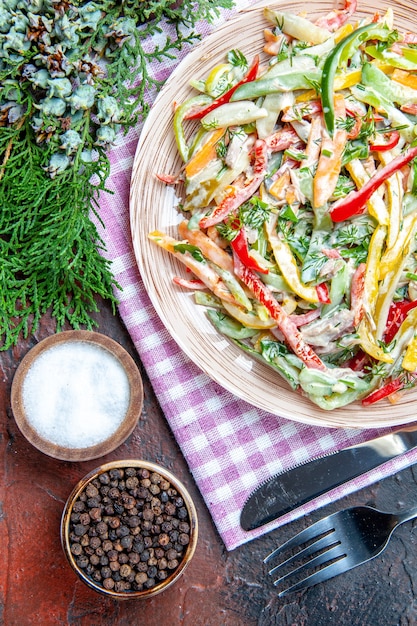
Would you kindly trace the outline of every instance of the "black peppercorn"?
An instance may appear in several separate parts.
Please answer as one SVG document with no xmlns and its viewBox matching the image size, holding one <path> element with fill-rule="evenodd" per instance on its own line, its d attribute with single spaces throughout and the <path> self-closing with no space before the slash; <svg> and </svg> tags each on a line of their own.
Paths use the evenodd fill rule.
<svg viewBox="0 0 417 626">
<path fill-rule="evenodd" d="M 186 508 L 187 507 L 181 507 L 178 511 L 178 518 L 181 520 L 187 519 L 188 517 L 188 512 Z"/>
<path fill-rule="evenodd" d="M 82 569 L 86 568 L 89 562 L 89 560 L 86 555 L 81 555 L 76 561 L 77 565 Z"/>
<path fill-rule="evenodd" d="M 71 553 L 75 556 L 80 556 L 83 552 L 83 547 L 78 543 L 73 543 L 71 546 Z"/>
<path fill-rule="evenodd" d="M 180 494 L 170 483 L 158 473 L 139 468 L 130 467 L 125 469 L 117 468 L 104 472 L 85 486 L 73 506 L 69 519 L 69 530 L 70 550 L 78 567 L 97 584 L 108 590 L 126 593 L 150 589 L 173 574 L 180 564 L 190 540 L 190 528 L 188 511 Z"/>
<path fill-rule="evenodd" d="M 109 577 L 103 580 L 103 587 L 108 590 L 112 590 L 114 588 L 115 584 L 114 580 L 110 577 Z"/>
<path fill-rule="evenodd" d="M 94 549 L 92 550 L 96 550 L 100 545 L 101 547 L 101 539 L 98 537 L 91 537 L 90 540 L 90 547 Z"/>
<path fill-rule="evenodd" d="M 88 498 L 94 497 L 98 496 L 99 492 L 99 491 L 92 481 L 91 483 L 87 484 L 86 489 L 85 487 L 85 492 Z"/>
<path fill-rule="evenodd" d="M 99 521 L 96 526 L 97 533 L 99 536 L 106 535 L 104 534 L 108 532 L 108 526 L 105 522 L 101 521 Z"/>
<path fill-rule="evenodd" d="M 80 523 L 73 525 L 73 532 L 79 537 L 87 533 L 88 529 L 88 526 L 86 526 Z"/>
<path fill-rule="evenodd" d="M 126 549 L 131 550 L 133 543 L 133 538 L 131 535 L 127 535 L 127 536 L 122 537 L 120 541 L 121 545 Z"/>
<path fill-rule="evenodd" d="M 101 574 L 104 579 L 109 578 L 112 576 L 112 570 L 107 566 L 103 566 L 101 569 Z"/>
<path fill-rule="evenodd" d="M 73 512 L 81 512 L 85 510 L 85 504 L 82 500 L 78 500 L 74 503 L 73 508 Z"/>
<path fill-rule="evenodd" d="M 108 485 L 110 481 L 110 478 L 108 473 L 106 472 L 104 472 L 100 474 L 98 478 L 99 482 L 104 485 Z"/>
</svg>

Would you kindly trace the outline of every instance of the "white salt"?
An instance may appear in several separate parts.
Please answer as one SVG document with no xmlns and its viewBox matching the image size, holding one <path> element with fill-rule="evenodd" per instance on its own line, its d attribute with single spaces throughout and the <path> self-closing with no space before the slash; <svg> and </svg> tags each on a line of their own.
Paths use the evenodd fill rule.
<svg viewBox="0 0 417 626">
<path fill-rule="evenodd" d="M 24 380 L 22 392 L 27 420 L 36 432 L 44 439 L 63 448 L 85 448 L 101 443 L 115 432 L 125 417 L 130 401 L 130 387 L 127 375 L 122 365 L 114 355 L 101 346 L 88 342 L 76 341 L 56 345 L 40 354 L 30 367 Z"/>
</svg>

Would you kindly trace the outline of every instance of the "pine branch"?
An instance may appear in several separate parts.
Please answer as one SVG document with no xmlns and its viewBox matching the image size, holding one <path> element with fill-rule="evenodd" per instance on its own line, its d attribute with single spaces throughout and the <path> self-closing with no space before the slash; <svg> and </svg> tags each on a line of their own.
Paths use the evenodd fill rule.
<svg viewBox="0 0 417 626">
<path fill-rule="evenodd" d="M 109 300 L 115 310 L 117 285 L 111 271 L 111 264 L 105 258 L 105 246 L 91 218 L 93 214 L 100 219 L 98 201 L 100 194 L 107 193 L 106 181 L 110 173 L 108 153 L 119 129 L 126 131 L 148 115 L 147 93 L 163 84 L 152 76 L 150 65 L 174 58 L 183 45 L 192 45 L 200 36 L 192 30 L 200 19 L 213 20 L 221 8 L 230 8 L 234 3 L 230 0 L 172 3 L 172 0 L 144 2 L 139 0 L 89 2 L 75 0 L 63 3 L 44 3 L 37 13 L 30 13 L 31 3 L 20 3 L 12 11 L 7 3 L 3 9 L 4 24 L 14 24 L 8 33 L 3 26 L 0 36 L 0 251 L 0 349 L 6 349 L 36 330 L 42 315 L 50 310 L 59 330 L 68 323 L 75 328 L 96 326 L 92 313 L 97 312 L 96 295 Z M 175 37 L 167 37 L 150 51 L 144 44 L 152 36 L 162 33 L 159 23 L 163 18 L 175 26 Z"/>
</svg>

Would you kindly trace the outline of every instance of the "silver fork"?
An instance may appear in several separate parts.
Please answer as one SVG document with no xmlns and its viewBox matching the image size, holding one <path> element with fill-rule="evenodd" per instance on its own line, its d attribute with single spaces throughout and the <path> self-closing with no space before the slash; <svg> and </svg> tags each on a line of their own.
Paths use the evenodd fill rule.
<svg viewBox="0 0 417 626">
<path fill-rule="evenodd" d="M 401 524 L 417 517 L 417 507 L 398 514 L 383 512 L 368 506 L 358 506 L 339 511 L 322 519 L 305 529 L 276 549 L 264 559 L 264 563 L 268 563 L 286 551 L 297 548 L 302 548 L 268 571 L 271 576 L 280 575 L 274 582 L 276 586 L 291 582 L 294 577 L 295 582 L 280 592 L 279 597 L 302 589 L 310 587 L 354 568 L 377 556 L 385 549 L 394 530 Z M 288 566 L 295 566 L 285 573 Z"/>
</svg>

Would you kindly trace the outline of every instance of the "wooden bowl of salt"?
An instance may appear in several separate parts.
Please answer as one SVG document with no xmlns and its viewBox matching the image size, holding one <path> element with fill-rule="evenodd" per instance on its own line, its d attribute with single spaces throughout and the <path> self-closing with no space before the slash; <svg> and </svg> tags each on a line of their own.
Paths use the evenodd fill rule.
<svg viewBox="0 0 417 626">
<path fill-rule="evenodd" d="M 103 456 L 111 452 L 126 440 L 135 428 L 143 406 L 143 387 L 141 375 L 133 359 L 120 344 L 105 335 L 91 331 L 74 330 L 61 332 L 46 338 L 29 351 L 20 363 L 13 380 L 11 392 L 11 406 L 18 427 L 29 442 L 42 452 L 54 458 L 69 461 L 85 461 Z"/>
</svg>

